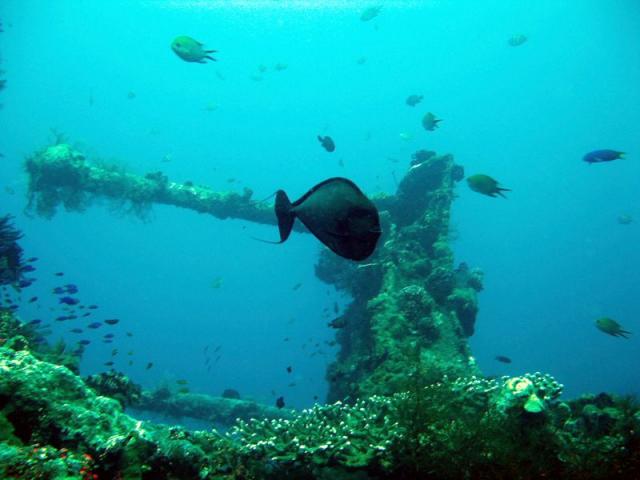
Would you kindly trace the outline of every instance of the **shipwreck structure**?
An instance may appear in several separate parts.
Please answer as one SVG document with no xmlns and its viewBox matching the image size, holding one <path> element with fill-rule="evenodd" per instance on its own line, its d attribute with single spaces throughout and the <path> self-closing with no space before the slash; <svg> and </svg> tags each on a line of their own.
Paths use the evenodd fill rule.
<svg viewBox="0 0 640 480">
<path fill-rule="evenodd" d="M 381 212 L 384 234 L 375 254 L 364 263 L 352 263 L 323 250 L 316 266 L 317 277 L 351 294 L 353 301 L 342 316 L 333 320 L 341 350 L 326 374 L 331 384 L 328 403 L 297 412 L 268 407 L 238 398 L 238 392 L 226 392 L 220 399 L 163 387 L 145 392 L 120 372 L 105 372 L 82 379 L 78 374 L 78 358 L 60 345 L 39 342 L 38 328 L 15 317 L 12 307 L 0 309 L 0 478 L 122 478 L 142 480 L 161 478 L 221 480 L 242 479 L 361 479 L 472 478 L 480 480 L 546 478 L 610 480 L 640 478 L 640 405 L 635 401 L 602 393 L 562 402 L 563 385 L 550 376 L 536 372 L 513 377 L 481 378 L 467 346 L 467 338 L 473 332 L 482 275 L 463 264 L 455 268 L 449 244 L 449 214 L 455 184 L 464 174 L 451 157 L 420 150 L 394 195 L 374 199 Z M 249 189 L 242 194 L 218 193 L 206 187 L 172 182 L 161 173 L 140 176 L 92 161 L 64 143 L 43 150 L 26 161 L 30 179 L 30 208 L 41 215 L 52 216 L 60 204 L 70 210 L 83 210 L 98 198 L 107 198 L 139 214 L 159 202 L 206 212 L 220 218 L 239 218 L 266 223 L 276 223 L 270 209 L 253 203 Z M 135 419 L 124 411 L 125 407 L 198 418 L 231 427 L 226 431 L 197 431 Z M 5 258 L 20 236 L 7 219 L 0 219 L 1 273 L 12 265 Z M 10 270 L 4 278 L 16 285 Z"/>
<path fill-rule="evenodd" d="M 449 242 L 449 223 L 455 183 L 465 177 L 462 167 L 455 164 L 451 155 L 438 155 L 434 152 L 417 151 L 395 194 L 372 198 L 380 210 L 384 233 L 376 251 L 365 263 L 354 263 L 338 257 L 327 250 L 321 252 L 316 268 L 317 278 L 351 294 L 353 301 L 342 316 L 331 323 L 338 328 L 337 339 L 340 349 L 337 359 L 329 366 L 326 376 L 330 383 L 328 402 L 348 398 L 353 400 L 375 394 L 391 394 L 433 383 L 447 375 L 453 378 L 479 374 L 466 340 L 473 333 L 477 309 L 477 292 L 482 289 L 482 275 L 463 264 L 455 268 Z M 62 143 L 46 148 L 26 160 L 26 169 L 29 175 L 29 210 L 50 219 L 60 206 L 71 211 L 83 211 L 97 199 L 109 199 L 136 213 L 143 213 L 157 202 L 209 214 L 220 219 L 233 218 L 274 225 L 276 219 L 271 207 L 252 201 L 252 191 L 246 188 L 243 193 L 217 192 L 205 186 L 170 181 L 161 171 L 140 176 L 110 165 L 89 160 L 68 144 Z"/>
</svg>

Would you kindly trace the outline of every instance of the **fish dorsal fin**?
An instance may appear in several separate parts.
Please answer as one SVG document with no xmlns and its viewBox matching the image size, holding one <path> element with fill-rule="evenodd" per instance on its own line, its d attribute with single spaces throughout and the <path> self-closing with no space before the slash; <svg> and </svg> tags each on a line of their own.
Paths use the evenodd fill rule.
<svg viewBox="0 0 640 480">
<path fill-rule="evenodd" d="M 318 190 L 328 184 L 338 182 L 347 184 L 354 188 L 358 192 L 362 193 L 358 187 L 350 180 L 346 178 L 342 177 L 332 177 L 316 185 L 297 200 L 293 202 L 292 207 L 296 207 L 300 205 L 305 201 Z"/>
</svg>

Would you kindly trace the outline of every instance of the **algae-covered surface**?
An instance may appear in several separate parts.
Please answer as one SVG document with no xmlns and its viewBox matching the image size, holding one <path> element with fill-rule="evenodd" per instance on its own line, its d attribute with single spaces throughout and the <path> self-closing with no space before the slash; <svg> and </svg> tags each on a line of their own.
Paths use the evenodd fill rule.
<svg viewBox="0 0 640 480">
<path fill-rule="evenodd" d="M 639 68 L 640 9 L 630 2 L 407 2 L 269 0 L 210 2 L 134 2 L 3 0 L 0 11 L 0 480 L 417 480 L 640 479 L 640 378 L 638 348 L 640 281 L 637 127 L 640 123 Z"/>
</svg>

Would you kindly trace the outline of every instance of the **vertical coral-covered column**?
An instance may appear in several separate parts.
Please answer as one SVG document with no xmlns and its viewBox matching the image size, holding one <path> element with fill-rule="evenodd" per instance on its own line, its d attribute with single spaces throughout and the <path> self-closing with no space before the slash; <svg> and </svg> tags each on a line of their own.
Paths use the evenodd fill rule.
<svg viewBox="0 0 640 480">
<path fill-rule="evenodd" d="M 375 200 L 381 211 L 384 233 L 376 252 L 366 263 L 355 264 L 346 262 L 324 251 L 315 270 L 319 278 L 349 292 L 354 299 L 336 325 L 342 325 L 336 336 L 341 349 L 336 361 L 328 367 L 327 376 L 330 383 L 329 401 L 379 394 L 388 394 L 414 388 L 440 380 L 445 375 L 452 377 L 479 374 L 466 340 L 473 332 L 477 306 L 477 293 L 482 287 L 481 272 L 469 270 L 465 263 L 454 269 L 453 256 L 449 243 L 450 208 L 454 197 L 454 184 L 464 176 L 462 167 L 455 165 L 451 155 L 437 156 L 434 152 L 420 151 L 414 155 L 410 170 L 400 183 L 395 196 Z"/>
</svg>

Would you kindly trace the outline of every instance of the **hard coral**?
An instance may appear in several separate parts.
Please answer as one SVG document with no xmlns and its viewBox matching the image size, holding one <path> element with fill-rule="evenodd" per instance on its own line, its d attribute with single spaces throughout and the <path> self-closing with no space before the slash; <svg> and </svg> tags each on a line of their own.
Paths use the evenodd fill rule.
<svg viewBox="0 0 640 480">
<path fill-rule="evenodd" d="M 349 405 L 339 402 L 294 413 L 287 419 L 239 420 L 225 436 L 214 432 L 188 432 L 178 427 L 166 427 L 140 422 L 122 413 L 119 402 L 97 395 L 68 369 L 39 361 L 25 351 L 17 352 L 0 347 L 0 477 L 5 478 L 116 478 L 139 479 L 163 478 L 238 479 L 283 479 L 374 478 L 386 480 L 475 478 L 479 480 L 541 478 L 585 479 L 636 478 L 640 470 L 640 410 L 636 403 L 609 397 L 591 397 L 567 403 L 556 403 L 562 387 L 552 377 L 538 373 L 498 379 L 473 377 L 439 381 L 431 386 L 389 396 L 372 396 Z M 526 403 L 534 395 L 545 403 L 545 414 L 527 412 Z"/>
</svg>

